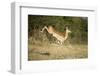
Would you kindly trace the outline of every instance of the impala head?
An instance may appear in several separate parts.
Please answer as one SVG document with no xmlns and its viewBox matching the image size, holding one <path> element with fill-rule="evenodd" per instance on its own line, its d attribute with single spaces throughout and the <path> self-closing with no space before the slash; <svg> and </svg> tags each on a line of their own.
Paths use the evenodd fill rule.
<svg viewBox="0 0 100 76">
<path fill-rule="evenodd" d="M 66 33 L 71 33 L 71 32 L 68 28 L 67 26 L 66 28 Z"/>
</svg>

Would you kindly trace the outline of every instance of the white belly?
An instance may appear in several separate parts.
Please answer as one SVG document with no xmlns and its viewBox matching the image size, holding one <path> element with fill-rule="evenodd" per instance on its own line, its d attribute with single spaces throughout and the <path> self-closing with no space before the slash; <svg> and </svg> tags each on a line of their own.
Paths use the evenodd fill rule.
<svg viewBox="0 0 100 76">
<path fill-rule="evenodd" d="M 65 40 L 65 38 L 55 33 L 53 33 L 53 36 L 58 40 L 61 42 L 64 42 Z"/>
</svg>

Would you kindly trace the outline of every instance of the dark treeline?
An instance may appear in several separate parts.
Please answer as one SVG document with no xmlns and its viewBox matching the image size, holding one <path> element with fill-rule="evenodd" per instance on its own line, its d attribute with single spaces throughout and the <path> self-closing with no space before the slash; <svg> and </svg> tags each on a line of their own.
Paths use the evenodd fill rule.
<svg viewBox="0 0 100 76">
<path fill-rule="evenodd" d="M 36 15 L 28 15 L 28 35 L 29 39 L 31 37 L 35 38 L 39 40 L 42 40 L 43 36 L 42 38 L 40 31 L 44 26 L 50 26 L 50 25 L 54 27 L 54 28 L 60 32 L 64 32 L 65 31 L 65 27 L 67 26 L 69 30 L 73 31 L 72 32 L 69 36 L 68 40 L 72 43 L 87 43 L 88 37 L 88 18 L 86 17 L 77 17 L 71 16 L 73 17 L 69 16 L 50 16 Z M 49 39 L 53 38 L 51 37 L 47 38 Z"/>
</svg>

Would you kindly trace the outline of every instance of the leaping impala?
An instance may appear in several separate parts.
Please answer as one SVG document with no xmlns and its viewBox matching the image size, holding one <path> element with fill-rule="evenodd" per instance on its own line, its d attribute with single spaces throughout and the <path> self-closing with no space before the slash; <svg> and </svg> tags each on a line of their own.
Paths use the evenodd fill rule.
<svg viewBox="0 0 100 76">
<path fill-rule="evenodd" d="M 46 25 L 42 30 L 41 32 L 42 32 L 46 29 L 49 34 L 53 34 L 51 35 L 56 38 L 60 43 L 62 45 L 64 41 L 68 38 L 68 34 L 72 32 L 69 30 L 68 31 L 68 27 L 66 27 L 66 31 L 64 33 L 56 31 L 52 26 L 47 27 Z"/>
</svg>

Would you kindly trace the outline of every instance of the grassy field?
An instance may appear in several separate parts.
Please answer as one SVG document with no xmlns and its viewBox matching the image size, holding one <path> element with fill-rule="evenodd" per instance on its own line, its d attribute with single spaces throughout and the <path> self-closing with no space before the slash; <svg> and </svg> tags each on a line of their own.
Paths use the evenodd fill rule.
<svg viewBox="0 0 100 76">
<path fill-rule="evenodd" d="M 88 50 L 87 45 L 83 44 L 72 44 L 62 45 L 58 45 L 53 43 L 51 44 L 47 44 L 44 42 L 45 43 L 40 44 L 42 43 L 38 44 L 29 44 L 28 47 L 28 59 L 29 61 L 36 60 L 47 60 L 62 59 L 77 59 L 84 58 L 88 58 Z"/>
</svg>

